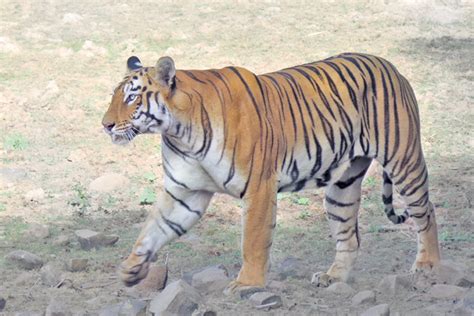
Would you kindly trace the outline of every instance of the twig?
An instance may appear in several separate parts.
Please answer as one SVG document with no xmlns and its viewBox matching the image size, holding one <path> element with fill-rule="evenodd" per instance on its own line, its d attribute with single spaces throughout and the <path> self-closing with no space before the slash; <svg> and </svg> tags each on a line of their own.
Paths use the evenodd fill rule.
<svg viewBox="0 0 474 316">
<path fill-rule="evenodd" d="M 279 304 L 279 302 L 275 302 L 277 301 L 266 304 L 259 305 L 254 308 L 258 309 L 261 309 L 270 308 L 278 304 Z"/>
</svg>

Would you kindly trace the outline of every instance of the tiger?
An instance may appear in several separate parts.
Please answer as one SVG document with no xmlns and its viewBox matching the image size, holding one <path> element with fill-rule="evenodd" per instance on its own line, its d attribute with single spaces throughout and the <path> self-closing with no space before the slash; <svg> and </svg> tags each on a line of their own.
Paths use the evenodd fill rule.
<svg viewBox="0 0 474 316">
<path fill-rule="evenodd" d="M 198 70 L 177 70 L 172 57 L 160 57 L 155 66 L 145 68 L 137 56 L 127 59 L 127 74 L 115 89 L 109 107 L 102 120 L 104 130 L 116 144 L 127 144 L 140 134 L 161 133 L 164 185 L 128 257 L 119 267 L 120 278 L 126 286 L 134 286 L 146 277 L 152 260 L 163 246 L 188 232 L 203 215 L 215 193 L 224 193 L 243 201 L 241 253 L 243 261 L 238 275 L 226 288 L 225 293 L 233 293 L 248 288 L 261 288 L 266 286 L 273 232 L 276 226 L 277 193 L 324 187 L 323 205 L 332 235 L 336 242 L 335 258 L 327 271 L 315 273 L 313 282 L 320 287 L 347 280 L 357 258 L 361 240 L 358 225 L 358 214 L 361 201 L 361 184 L 372 160 L 383 166 L 382 198 L 388 219 L 398 225 L 411 218 L 417 228 L 417 253 L 412 269 L 416 271 L 428 271 L 439 263 L 440 255 L 434 206 L 429 197 L 428 172 L 422 149 L 419 112 L 414 92 L 410 84 L 389 61 L 372 55 L 357 53 L 344 53 L 323 60 L 258 75 L 244 68 L 231 66 L 220 69 Z M 406 207 L 402 214 L 393 207 L 393 190 L 398 193 Z"/>
</svg>

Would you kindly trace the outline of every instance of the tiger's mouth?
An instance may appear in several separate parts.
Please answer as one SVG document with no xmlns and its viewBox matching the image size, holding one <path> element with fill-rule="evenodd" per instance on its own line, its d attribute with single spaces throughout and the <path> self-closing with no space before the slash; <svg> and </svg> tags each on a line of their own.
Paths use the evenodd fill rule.
<svg viewBox="0 0 474 316">
<path fill-rule="evenodd" d="M 140 133 L 138 129 L 132 127 L 132 128 L 126 130 L 119 133 L 115 132 L 111 132 L 106 130 L 106 133 L 110 135 L 111 137 L 112 143 L 118 145 L 126 145 L 128 144 Z"/>
</svg>

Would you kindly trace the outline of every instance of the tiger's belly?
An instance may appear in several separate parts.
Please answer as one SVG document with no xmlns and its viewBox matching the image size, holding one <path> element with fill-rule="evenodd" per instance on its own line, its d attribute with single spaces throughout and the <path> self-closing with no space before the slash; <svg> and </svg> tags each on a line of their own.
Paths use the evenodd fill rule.
<svg viewBox="0 0 474 316">
<path fill-rule="evenodd" d="M 302 159 L 296 160 L 289 166 L 280 171 L 278 179 L 278 192 L 294 192 L 306 189 L 324 187 L 339 180 L 342 175 L 350 165 L 350 159 L 348 155 L 337 160 L 337 157 L 326 157 L 322 161 L 320 166 L 317 171 L 314 169 L 315 163 L 314 161 Z"/>
</svg>

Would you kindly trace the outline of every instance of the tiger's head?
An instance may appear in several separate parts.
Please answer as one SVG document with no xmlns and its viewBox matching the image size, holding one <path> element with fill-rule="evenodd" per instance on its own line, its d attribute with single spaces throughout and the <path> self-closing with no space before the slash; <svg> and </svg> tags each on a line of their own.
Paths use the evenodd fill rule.
<svg viewBox="0 0 474 316">
<path fill-rule="evenodd" d="M 125 78 L 114 91 L 110 105 L 102 120 L 104 131 L 111 136 L 113 144 L 128 144 L 137 134 L 152 133 L 165 133 L 176 123 L 176 117 L 171 113 L 170 108 L 175 104 L 176 76 L 176 72 L 174 61 L 169 57 L 163 57 L 159 59 L 155 67 L 143 67 L 140 61 L 135 55 L 128 59 L 127 64 L 128 72 Z"/>
</svg>

